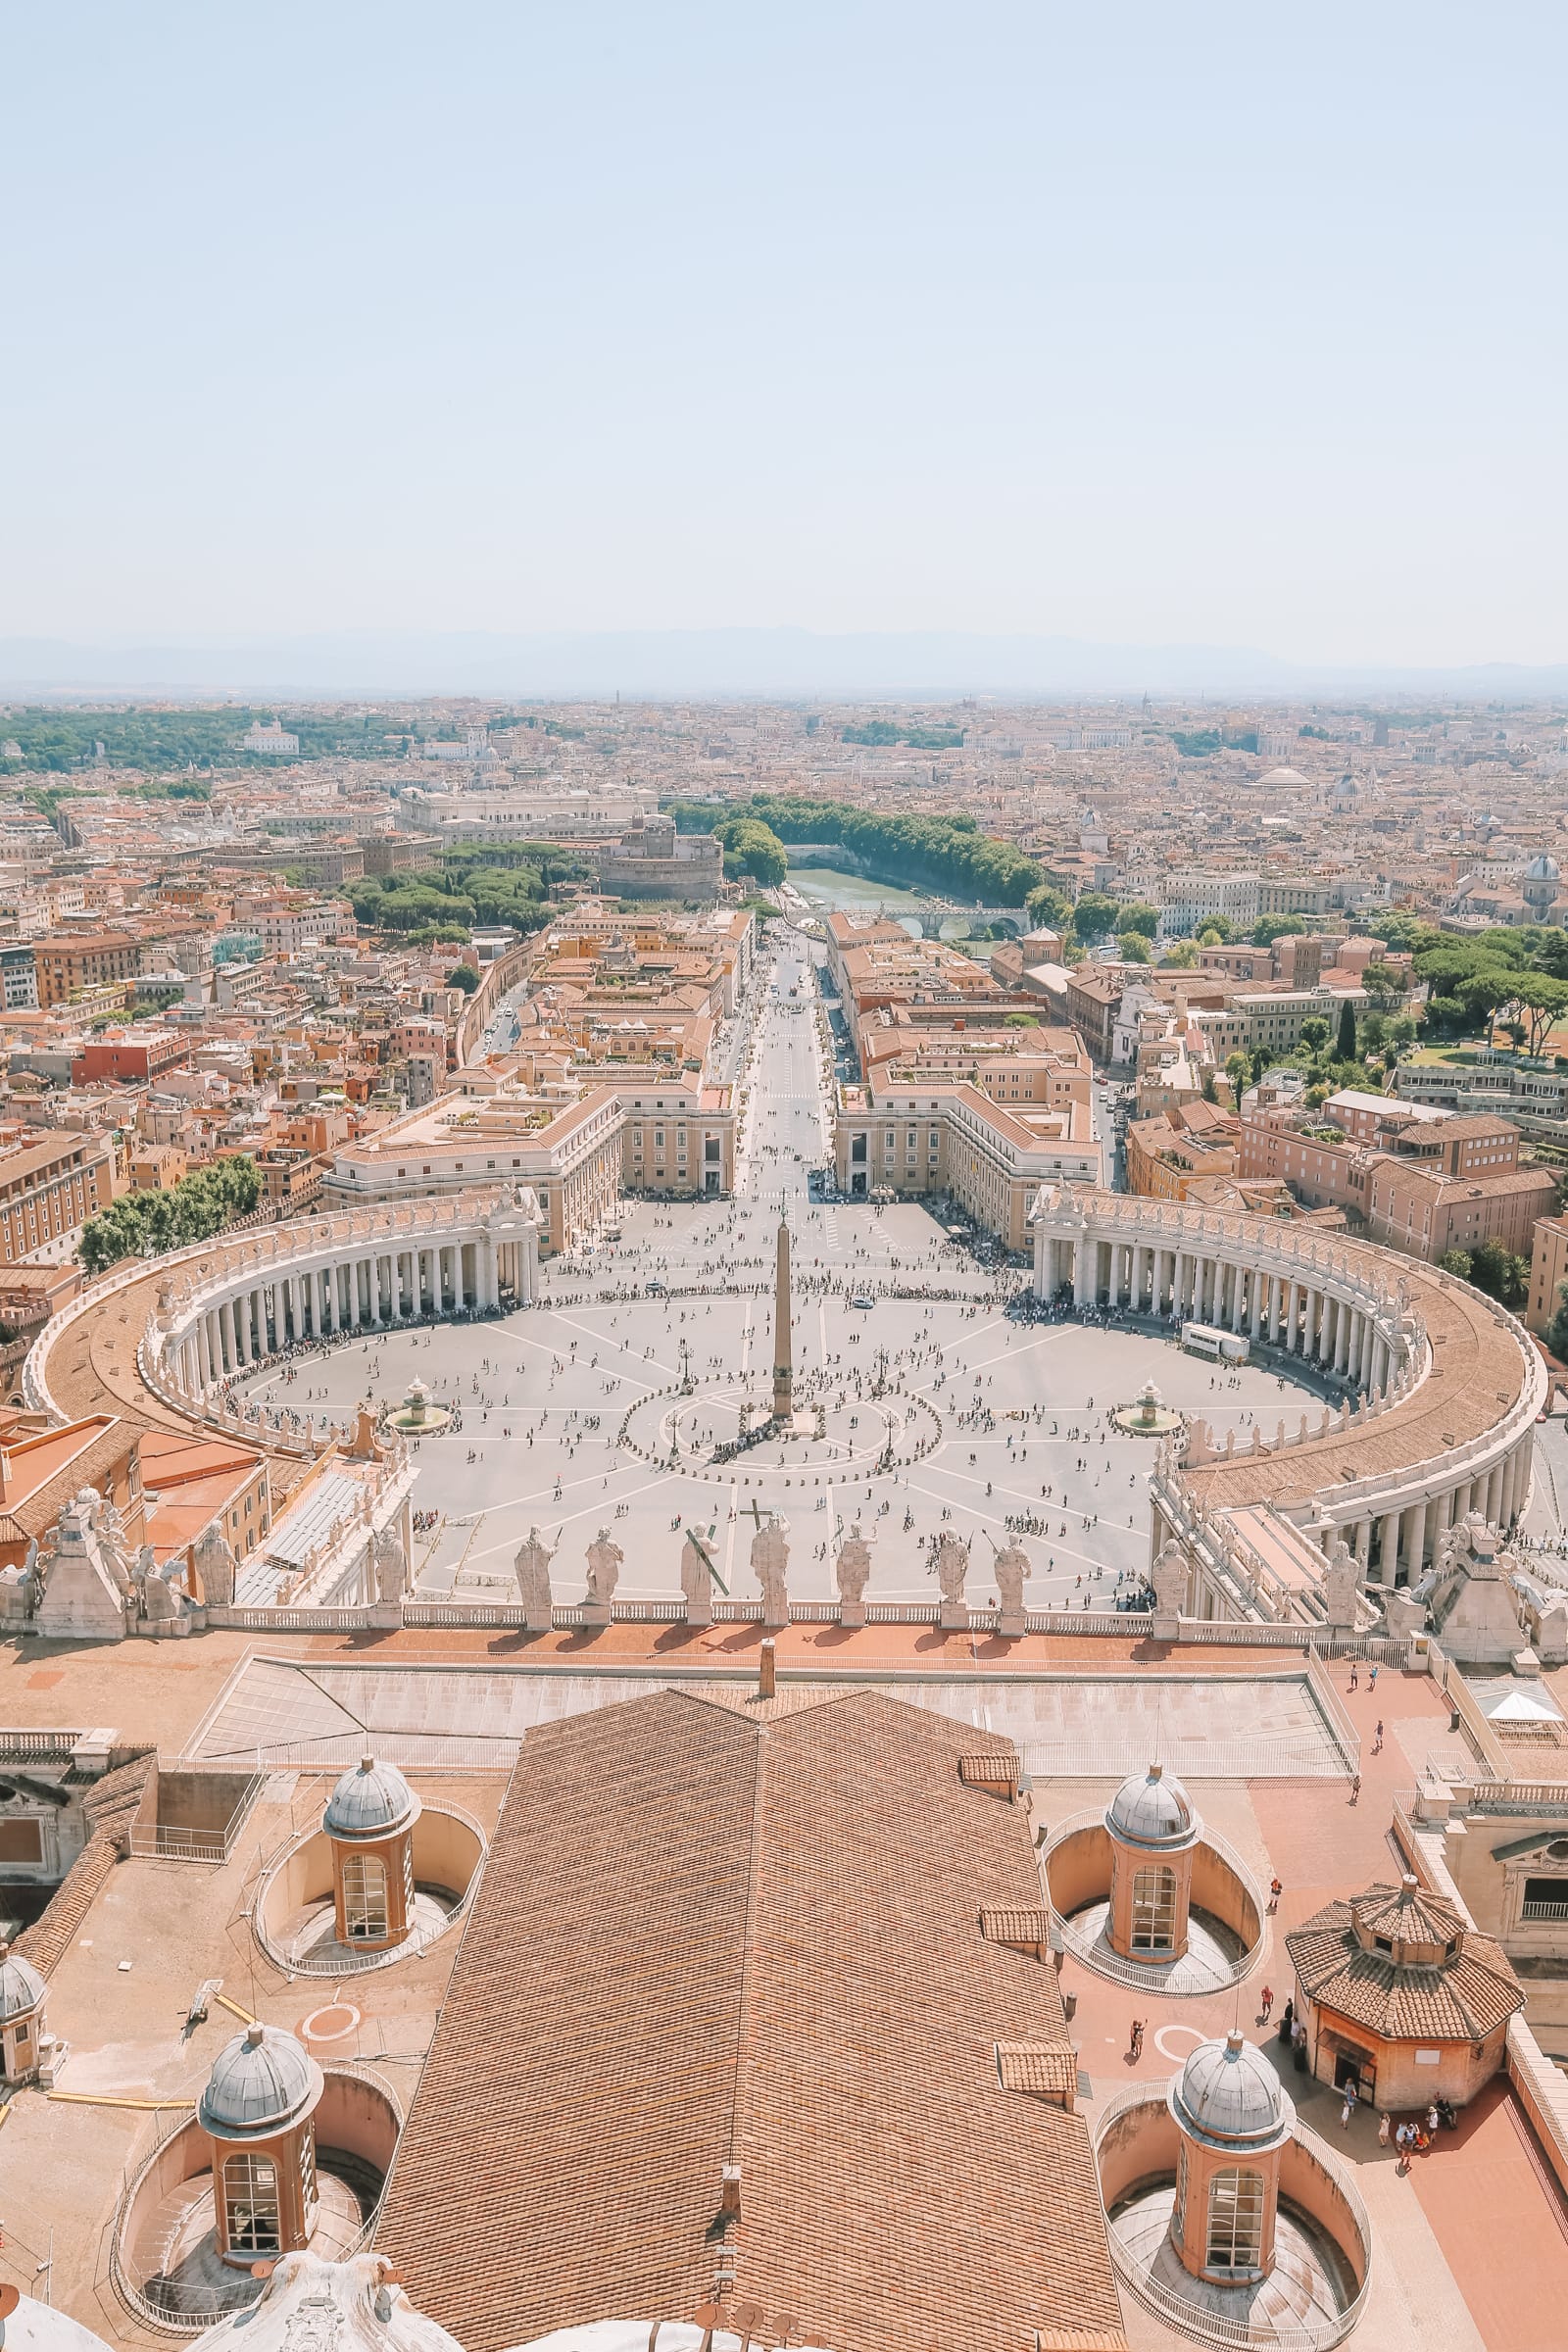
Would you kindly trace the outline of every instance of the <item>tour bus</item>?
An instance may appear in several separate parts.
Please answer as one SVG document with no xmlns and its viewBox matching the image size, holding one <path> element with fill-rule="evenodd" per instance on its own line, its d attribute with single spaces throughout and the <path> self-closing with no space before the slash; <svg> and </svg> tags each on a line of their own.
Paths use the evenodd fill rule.
<svg viewBox="0 0 1568 2352">
<path fill-rule="evenodd" d="M 1181 1343 L 1183 1349 L 1235 1365 L 1249 1361 L 1250 1348 L 1248 1337 L 1189 1320 L 1182 1328 Z"/>
</svg>

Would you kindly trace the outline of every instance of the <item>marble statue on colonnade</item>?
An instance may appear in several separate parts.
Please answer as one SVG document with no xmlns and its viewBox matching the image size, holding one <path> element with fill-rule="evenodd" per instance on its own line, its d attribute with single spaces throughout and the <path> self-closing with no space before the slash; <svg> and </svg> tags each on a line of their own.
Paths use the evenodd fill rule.
<svg viewBox="0 0 1568 2352">
<path fill-rule="evenodd" d="M 585 1623 L 607 1625 L 612 1621 L 613 1596 L 624 1556 L 622 1548 L 614 1542 L 608 1527 L 601 1527 L 586 1553 L 588 1574 L 584 1609 Z"/>
<path fill-rule="evenodd" d="M 712 1539 L 711 1529 L 705 1540 L 694 1527 L 687 1526 L 680 1561 L 680 1582 L 686 1604 L 686 1623 L 692 1627 L 708 1627 L 712 1621 L 712 1593 L 713 1572 L 710 1545 Z"/>
<path fill-rule="evenodd" d="M 840 1622 L 842 1627 L 856 1629 L 862 1627 L 866 1621 L 864 1594 L 871 1570 L 871 1548 L 857 1520 L 841 1544 L 836 1560 L 836 1578 L 840 1598 Z"/>
<path fill-rule="evenodd" d="M 789 1545 L 784 1528 L 778 1520 L 770 1519 L 760 1523 L 751 1544 L 751 1567 L 758 1578 L 762 1599 L 762 1624 L 770 1630 L 786 1627 L 790 1621 L 786 1580 Z"/>
<path fill-rule="evenodd" d="M 236 1570 L 234 1555 L 220 1525 L 214 1522 L 202 1533 L 193 1549 L 193 1566 L 197 1582 L 197 1598 L 211 1605 L 230 1606 L 234 1598 Z"/>
<path fill-rule="evenodd" d="M 401 1529 L 394 1517 L 373 1538 L 373 1559 L 377 1602 L 384 1607 L 399 1606 L 409 1587 L 409 1566 Z"/>
<path fill-rule="evenodd" d="M 1323 1583 L 1323 1594 L 1326 1625 L 1333 1630 L 1353 1630 L 1356 1620 L 1356 1603 L 1361 1582 L 1358 1560 L 1346 1542 L 1343 1531 L 1337 1531 L 1326 1557 L 1328 1562 Z"/>
<path fill-rule="evenodd" d="M 956 1534 L 948 1533 L 941 1538 L 936 1554 L 935 1571 L 939 1583 L 940 1598 L 938 1623 L 941 1630 L 968 1630 L 969 1614 L 965 1600 L 965 1585 L 969 1562 L 969 1549 Z"/>
<path fill-rule="evenodd" d="M 1187 1554 L 1177 1540 L 1171 1539 L 1163 1544 L 1153 1564 L 1150 1579 L 1154 1594 L 1155 1613 L 1162 1617 L 1179 1617 L 1188 1607 L 1190 1566 Z"/>
<path fill-rule="evenodd" d="M 1024 1585 L 1031 1572 L 1028 1556 L 1015 1539 L 996 1554 L 995 1571 L 1001 1604 L 999 1631 L 1005 1637 L 1021 1637 L 1026 1629 L 1026 1606 Z"/>
<path fill-rule="evenodd" d="M 531 1525 L 526 1539 L 515 1555 L 514 1571 L 519 1596 L 524 1612 L 525 1631 L 533 1632 L 550 1631 L 553 1623 L 553 1596 L 550 1579 L 550 1568 L 555 1549 L 544 1542 L 536 1526 Z"/>
</svg>

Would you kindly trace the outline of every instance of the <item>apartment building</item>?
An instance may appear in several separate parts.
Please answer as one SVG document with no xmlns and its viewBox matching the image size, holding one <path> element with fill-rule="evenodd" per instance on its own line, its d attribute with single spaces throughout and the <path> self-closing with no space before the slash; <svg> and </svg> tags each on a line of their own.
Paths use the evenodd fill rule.
<svg viewBox="0 0 1568 2352">
<path fill-rule="evenodd" d="M 1568 1281 L 1568 1217 L 1546 1216 L 1538 1219 L 1533 1237 L 1529 1290 L 1523 1319 L 1531 1330 L 1543 1338 L 1562 1305 L 1562 1288 Z"/>
<path fill-rule="evenodd" d="M 87 1219 L 108 1207 L 114 1192 L 114 1163 L 111 1146 L 101 1137 L 73 1131 L 51 1134 L 39 1141 L 16 1140 L 0 1152 L 0 1255 L 8 1264 L 27 1257 L 42 1247 L 75 1233 Z"/>
<path fill-rule="evenodd" d="M 1368 1220 L 1369 1238 L 1434 1263 L 1449 1250 L 1474 1250 L 1481 1242 L 1496 1242 L 1512 1253 L 1530 1256 L 1536 1223 L 1556 1205 L 1557 1189 L 1554 1177 L 1545 1169 L 1527 1168 L 1472 1180 L 1448 1175 L 1440 1169 L 1395 1157 L 1379 1158 L 1374 1166 Z"/>
<path fill-rule="evenodd" d="M 34 941 L 32 949 L 36 974 L 37 1003 L 43 1010 L 69 1004 L 85 992 L 107 986 L 122 986 L 133 980 L 140 968 L 141 941 L 128 933 L 84 931 L 53 932 Z"/>
<path fill-rule="evenodd" d="M 1528 1253 L 1535 1221 L 1555 1204 L 1555 1181 L 1547 1171 L 1518 1168 L 1518 1131 L 1496 1119 L 1423 1111 L 1355 1090 L 1343 1090 L 1315 1112 L 1282 1105 L 1243 1110 L 1237 1173 L 1245 1179 L 1284 1181 L 1308 1208 L 1338 1208 L 1370 1239 L 1433 1262 L 1449 1250 L 1473 1250 L 1482 1241 L 1495 1241 L 1514 1252 Z"/>
<path fill-rule="evenodd" d="M 1173 1103 L 1155 1116 L 1128 1123 L 1124 1146 L 1127 1192 L 1145 1197 L 1185 1201 L 1197 1178 L 1232 1177 L 1237 1173 L 1240 1122 L 1236 1115 L 1200 1099 Z"/>
<path fill-rule="evenodd" d="M 566 1250 L 609 1218 L 619 1196 L 622 1111 L 616 1090 L 603 1086 L 534 1095 L 503 1080 L 482 1094 L 460 1089 L 371 1134 L 337 1148 L 322 1186 L 323 1198 L 335 1206 L 410 1198 L 443 1197 L 491 1184 L 532 1188 L 545 1218 L 540 1248 L 547 1252 Z"/>
<path fill-rule="evenodd" d="M 1104 1159 L 1087 1103 L 1070 1101 L 1054 1108 L 1004 1105 L 969 1081 L 939 1080 L 926 1075 L 906 1083 L 886 1081 L 839 1088 L 834 1146 L 836 1183 L 851 1199 L 949 1194 L 983 1227 L 1015 1252 L 1026 1249 L 1028 1217 L 1041 1185 L 1063 1182 L 1102 1183 Z"/>
</svg>

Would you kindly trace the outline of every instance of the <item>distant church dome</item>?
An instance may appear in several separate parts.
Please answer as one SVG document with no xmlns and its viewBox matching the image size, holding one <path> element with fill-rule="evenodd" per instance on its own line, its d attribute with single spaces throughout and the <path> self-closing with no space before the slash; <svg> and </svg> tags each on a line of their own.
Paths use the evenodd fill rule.
<svg viewBox="0 0 1568 2352">
<path fill-rule="evenodd" d="M 1180 1780 L 1164 1774 L 1161 1764 L 1152 1763 L 1145 1776 L 1132 1775 L 1121 1785 L 1106 1811 L 1106 1828 L 1127 1842 L 1151 1848 L 1177 1848 L 1193 1842 L 1199 1835 L 1199 1819 Z"/>
<path fill-rule="evenodd" d="M 335 1785 L 323 1817 L 323 1828 L 332 1837 L 368 1838 L 385 1836 L 408 1825 L 420 1807 L 398 1768 L 366 1755 L 357 1768 L 345 1773 Z"/>
<path fill-rule="evenodd" d="M 1299 771 L 1289 765 L 1279 765 L 1262 774 L 1258 780 L 1261 786 L 1276 790 L 1291 790 L 1307 787 L 1307 780 Z"/>
<path fill-rule="evenodd" d="M 1191 2137 L 1212 2146 L 1255 2153 L 1283 2143 L 1294 2123 L 1294 2108 L 1264 2053 L 1234 2029 L 1224 2039 L 1201 2043 L 1191 2053 L 1168 2094 L 1169 2109 L 1179 2128 Z"/>
<path fill-rule="evenodd" d="M 287 2031 L 255 2023 L 228 2042 L 219 2054 L 198 2106 L 198 2119 L 206 2131 L 218 2136 L 258 2132 L 265 2127 L 283 2127 L 314 2102 L 321 2087 L 321 2072 L 301 2043 Z"/>
<path fill-rule="evenodd" d="M 1560 869 L 1556 860 L 1547 854 L 1543 854 L 1532 859 L 1526 869 L 1526 879 L 1556 882 L 1560 876 Z"/>
</svg>

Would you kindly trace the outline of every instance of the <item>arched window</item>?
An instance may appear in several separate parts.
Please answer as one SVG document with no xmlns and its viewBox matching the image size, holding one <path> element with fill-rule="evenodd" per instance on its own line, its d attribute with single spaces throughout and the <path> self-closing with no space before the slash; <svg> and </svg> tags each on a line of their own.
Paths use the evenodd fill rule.
<svg viewBox="0 0 1568 2352">
<path fill-rule="evenodd" d="M 222 2187 L 227 2244 L 231 2251 L 264 2256 L 281 2251 L 278 2191 L 275 2168 L 270 2158 L 241 2152 L 225 2159 L 222 2170 Z"/>
<path fill-rule="evenodd" d="M 1176 1879 L 1174 1871 L 1166 1866 L 1141 1868 L 1133 1875 L 1131 1943 L 1134 1950 L 1154 1952 L 1171 1950 L 1174 1941 L 1176 1903 Z"/>
<path fill-rule="evenodd" d="M 348 1940 L 378 1940 L 386 1937 L 388 1917 L 386 1874 L 382 1860 L 378 1855 L 350 1852 L 345 1856 L 342 1867 L 345 1927 Z"/>
<path fill-rule="evenodd" d="M 1252 2170 L 1234 2168 L 1215 2173 L 1209 2188 L 1205 2266 L 1210 2272 L 1252 2273 L 1260 2266 L 1265 2182 L 1262 2173 Z"/>
</svg>

